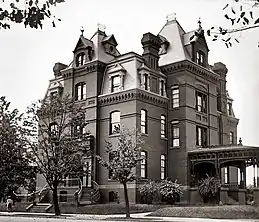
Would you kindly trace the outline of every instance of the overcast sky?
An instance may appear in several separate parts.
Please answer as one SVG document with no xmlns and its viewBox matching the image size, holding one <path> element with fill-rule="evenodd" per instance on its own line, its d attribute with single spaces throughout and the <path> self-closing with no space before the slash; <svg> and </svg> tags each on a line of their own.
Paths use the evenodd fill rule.
<svg viewBox="0 0 259 222">
<path fill-rule="evenodd" d="M 53 10 L 54 14 L 63 20 L 56 23 L 57 27 L 52 29 L 51 21 L 45 21 L 43 30 L 25 29 L 23 25 L 13 25 L 11 30 L 0 30 L 0 63 L 1 67 L 0 96 L 5 95 L 12 105 L 22 111 L 33 101 L 43 97 L 46 91 L 49 81 L 53 76 L 53 67 L 56 61 L 68 64 L 72 61 L 74 48 L 81 33 L 80 28 L 84 27 L 84 36 L 89 39 L 97 29 L 97 22 L 106 25 L 106 34 L 114 34 L 118 44 L 118 48 L 121 53 L 132 51 L 142 54 L 141 38 L 144 33 L 149 32 L 157 34 L 166 22 L 166 16 L 175 12 L 178 21 L 186 32 L 198 28 L 197 22 L 200 16 L 204 30 L 214 25 L 226 23 L 222 9 L 230 0 L 161 0 L 157 1 L 143 0 L 66 0 L 66 3 L 61 4 Z M 259 136 L 257 127 L 259 123 L 259 107 L 258 103 L 259 87 L 259 48 L 257 47 L 259 39 L 259 29 L 257 30 L 250 30 L 242 34 L 240 38 L 240 44 L 235 44 L 233 48 L 227 49 L 221 42 L 212 42 L 211 39 L 207 39 L 210 51 L 209 58 L 209 64 L 220 61 L 226 64 L 229 71 L 227 75 L 227 87 L 230 95 L 234 100 L 233 106 L 236 117 L 240 119 L 238 130 L 238 137 L 242 137 L 243 144 L 250 145 L 259 145 Z"/>
</svg>

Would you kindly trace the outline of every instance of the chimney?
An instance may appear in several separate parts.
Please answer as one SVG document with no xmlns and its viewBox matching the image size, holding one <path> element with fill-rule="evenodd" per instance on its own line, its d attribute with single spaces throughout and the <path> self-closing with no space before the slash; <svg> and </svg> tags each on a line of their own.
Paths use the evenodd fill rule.
<svg viewBox="0 0 259 222">
<path fill-rule="evenodd" d="M 145 61 L 145 64 L 150 68 L 156 70 L 158 69 L 159 54 L 159 50 L 161 46 L 161 39 L 157 36 L 156 36 L 151 33 L 145 33 L 143 36 L 141 41 L 144 51 L 142 55 Z"/>
<path fill-rule="evenodd" d="M 226 82 L 226 75 L 228 71 L 226 65 L 220 62 L 216 63 L 213 63 L 215 64 L 211 67 L 213 72 L 214 72 L 220 75 L 219 82 L 217 88 L 217 106 L 218 110 L 226 114 L 227 112 L 227 99 Z"/>
<path fill-rule="evenodd" d="M 59 72 L 67 67 L 68 66 L 59 62 L 57 64 L 56 62 L 53 68 L 53 70 L 55 77 L 62 75 L 61 74 L 61 72 Z"/>
</svg>

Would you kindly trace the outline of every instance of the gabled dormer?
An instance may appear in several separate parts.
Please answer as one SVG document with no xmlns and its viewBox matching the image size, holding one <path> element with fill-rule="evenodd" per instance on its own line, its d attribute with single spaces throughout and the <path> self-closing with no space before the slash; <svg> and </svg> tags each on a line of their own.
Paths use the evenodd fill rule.
<svg viewBox="0 0 259 222">
<path fill-rule="evenodd" d="M 117 55 L 117 51 L 116 49 L 117 45 L 118 45 L 116 40 L 114 36 L 115 35 L 111 35 L 104 37 L 102 41 L 103 47 L 104 45 L 105 52 L 111 55 L 115 56 Z"/>
<path fill-rule="evenodd" d="M 86 39 L 83 35 L 83 30 L 82 33 L 73 52 L 74 54 L 74 62 L 73 67 L 80 67 L 84 65 L 86 63 L 92 61 L 94 52 L 94 48 L 93 43 L 91 40 Z"/>
<path fill-rule="evenodd" d="M 189 33 L 190 39 L 191 49 L 192 53 L 191 51 L 192 62 L 193 61 L 202 66 L 207 68 L 209 67 L 208 60 L 208 55 L 209 49 L 204 35 L 204 31 L 201 26 L 199 21 L 199 26 L 198 30 L 191 32 L 191 36 Z"/>
</svg>

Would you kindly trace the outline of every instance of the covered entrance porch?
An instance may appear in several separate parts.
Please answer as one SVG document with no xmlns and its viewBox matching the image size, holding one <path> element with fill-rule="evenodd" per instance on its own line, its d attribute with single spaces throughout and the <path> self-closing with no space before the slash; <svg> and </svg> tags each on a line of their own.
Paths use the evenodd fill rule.
<svg viewBox="0 0 259 222">
<path fill-rule="evenodd" d="M 189 202 L 192 204 L 196 204 L 203 201 L 202 200 L 198 192 L 198 185 L 200 180 L 206 177 L 207 175 L 219 178 L 221 183 L 220 193 L 217 200 L 220 201 L 224 204 L 246 204 L 246 171 L 248 166 L 253 166 L 254 196 L 254 201 L 259 202 L 259 147 L 243 146 L 241 143 L 238 145 L 215 146 L 207 148 L 202 148 L 191 151 L 188 152 L 188 176 L 187 180 L 189 189 Z M 257 175 L 256 172 L 256 167 L 257 169 Z"/>
</svg>

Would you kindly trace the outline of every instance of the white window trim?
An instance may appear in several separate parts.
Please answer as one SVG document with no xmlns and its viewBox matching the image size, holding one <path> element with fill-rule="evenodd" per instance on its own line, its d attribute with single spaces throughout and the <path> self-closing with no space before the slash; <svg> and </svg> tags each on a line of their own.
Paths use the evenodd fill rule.
<svg viewBox="0 0 259 222">
<path fill-rule="evenodd" d="M 110 74 L 109 75 L 109 93 L 112 93 L 112 78 L 116 76 L 119 76 L 120 78 L 120 86 L 119 90 L 121 91 L 124 90 L 124 77 L 125 73 L 121 71 L 117 72 L 114 73 Z"/>
</svg>

